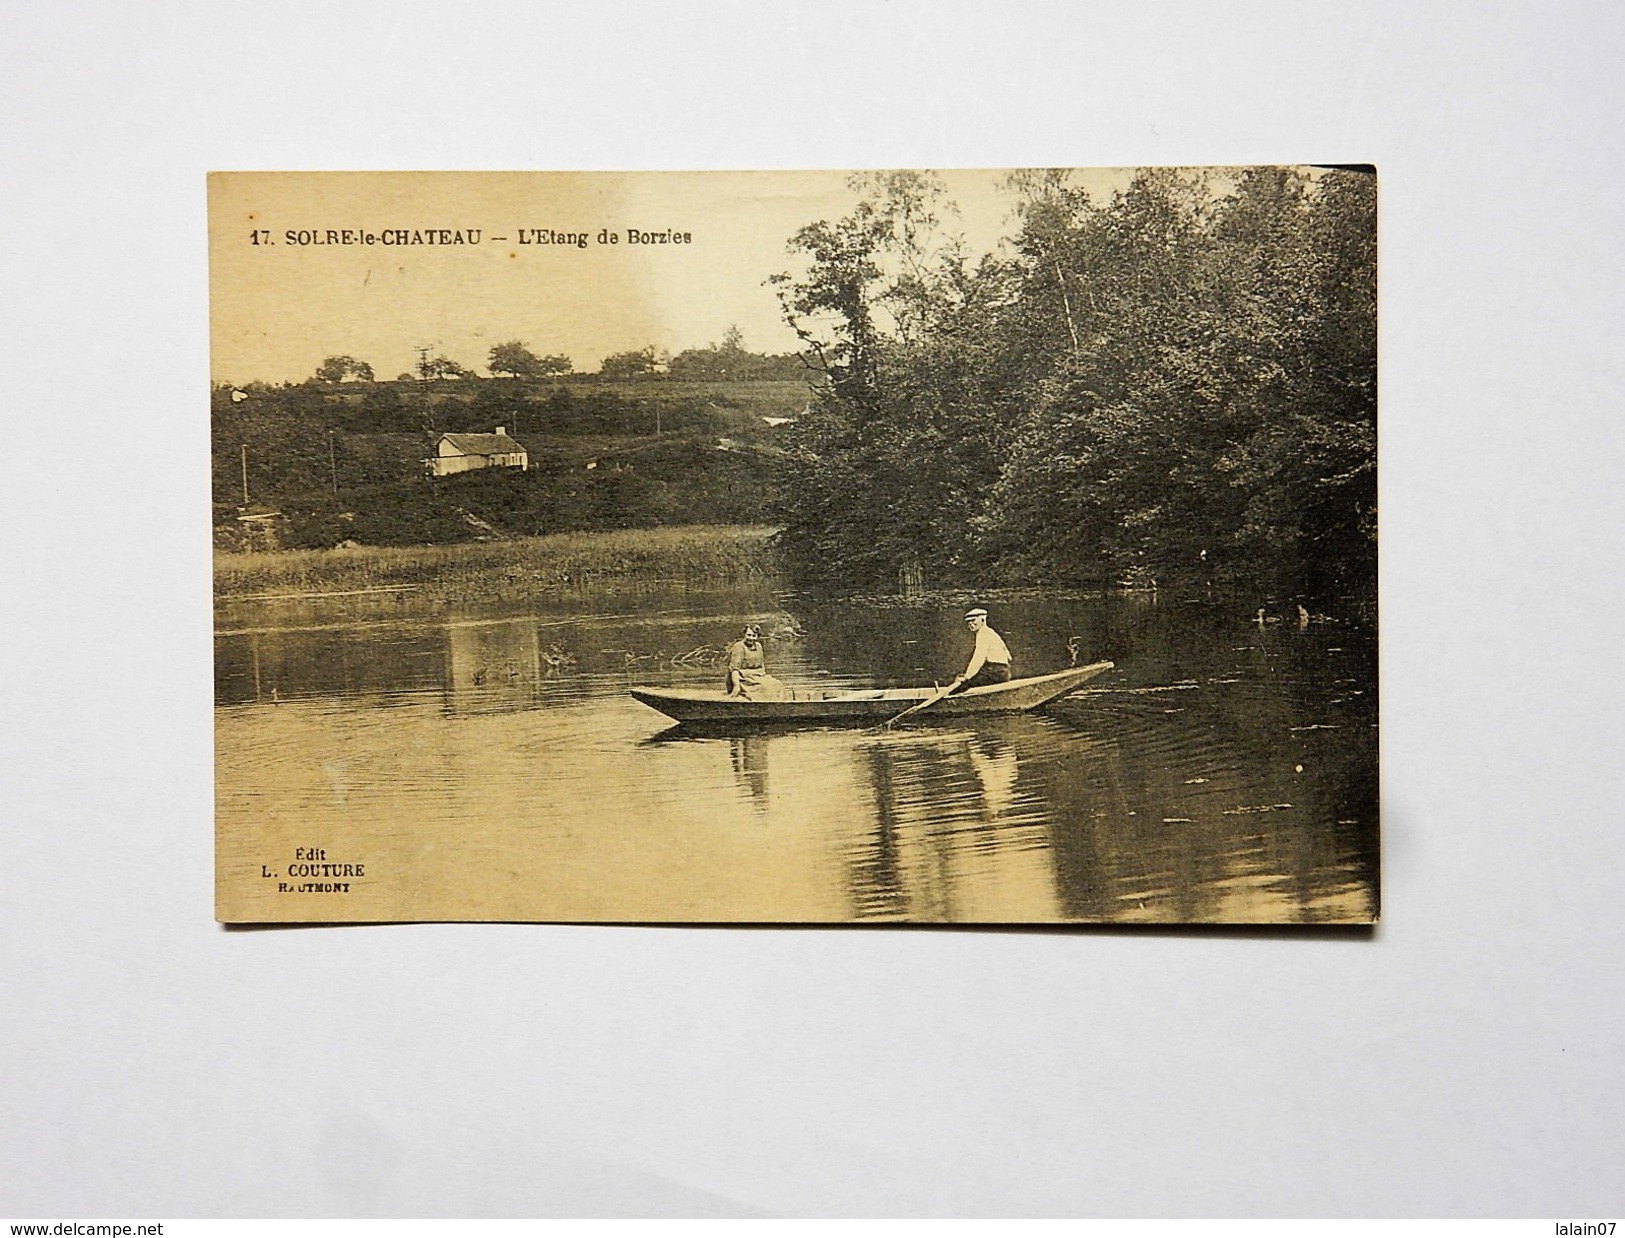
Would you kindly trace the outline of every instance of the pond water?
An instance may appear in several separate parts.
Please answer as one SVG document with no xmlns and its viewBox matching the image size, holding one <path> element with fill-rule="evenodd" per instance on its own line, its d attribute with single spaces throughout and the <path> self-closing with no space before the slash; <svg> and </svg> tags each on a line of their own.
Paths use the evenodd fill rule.
<svg viewBox="0 0 1625 1238">
<path fill-rule="evenodd" d="M 631 684 L 708 687 L 721 682 L 712 658 L 749 621 L 764 625 L 769 670 L 792 684 L 859 688 L 947 681 L 969 654 L 959 606 L 919 603 L 821 605 L 763 590 L 706 593 L 673 588 L 637 597 L 563 600 L 521 607 L 434 611 L 405 597 L 228 603 L 216 614 L 217 861 L 223 915 L 232 920 L 895 921 L 950 923 L 1053 921 L 1343 923 L 1370 921 L 1379 909 L 1376 648 L 1370 629 L 1323 620 L 1255 623 L 1250 607 L 1139 594 L 1023 598 L 988 604 L 1023 676 L 1109 658 L 1117 668 L 1036 714 L 931 720 L 887 731 L 816 727 L 743 735 L 692 734 L 627 696 Z"/>
</svg>

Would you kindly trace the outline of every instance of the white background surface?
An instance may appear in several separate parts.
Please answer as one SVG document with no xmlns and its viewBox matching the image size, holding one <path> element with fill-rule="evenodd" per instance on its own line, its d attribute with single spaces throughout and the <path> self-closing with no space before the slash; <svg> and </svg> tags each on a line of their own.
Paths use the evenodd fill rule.
<svg viewBox="0 0 1625 1238">
<path fill-rule="evenodd" d="M 1621 17 L 1607 4 L 862 5 L 26 4 L 0 6 L 0 397 L 9 447 L 0 498 L 5 678 L 0 835 L 0 1217 L 524 1214 L 1619 1215 L 1625 1200 L 1621 843 Z M 216 168 L 609 168 L 1097 165 L 1375 161 L 1381 175 L 1385 920 L 1374 936 L 420 926 L 227 932 L 211 923 L 211 713 L 204 171 Z"/>
</svg>

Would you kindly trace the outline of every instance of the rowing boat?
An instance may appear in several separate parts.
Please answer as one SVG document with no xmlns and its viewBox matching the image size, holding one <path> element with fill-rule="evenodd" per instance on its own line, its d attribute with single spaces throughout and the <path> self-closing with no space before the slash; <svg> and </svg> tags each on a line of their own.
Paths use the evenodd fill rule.
<svg viewBox="0 0 1625 1238">
<path fill-rule="evenodd" d="M 918 687 L 826 693 L 797 689 L 793 700 L 753 701 L 714 690 L 667 689 L 641 686 L 629 689 L 632 697 L 681 723 L 724 723 L 779 724 L 786 723 L 867 724 L 887 721 L 912 706 L 937 695 L 939 689 Z M 974 688 L 941 699 L 912 714 L 910 719 L 925 720 L 942 717 L 1032 710 L 1069 693 L 1088 680 L 1114 667 L 1112 662 L 1104 661 L 1047 675 Z"/>
</svg>

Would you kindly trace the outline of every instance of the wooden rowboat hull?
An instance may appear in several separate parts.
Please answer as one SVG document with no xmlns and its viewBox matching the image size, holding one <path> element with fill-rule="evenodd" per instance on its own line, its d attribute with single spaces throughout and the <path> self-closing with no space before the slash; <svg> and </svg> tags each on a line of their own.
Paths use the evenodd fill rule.
<svg viewBox="0 0 1625 1238">
<path fill-rule="evenodd" d="M 749 701 L 717 691 L 633 687 L 629 693 L 640 702 L 682 723 L 809 724 L 875 724 L 895 717 L 911 706 L 936 695 L 936 688 L 904 688 L 838 693 L 781 701 Z M 1105 661 L 1060 672 L 976 688 L 944 698 L 910 716 L 908 721 L 1032 710 L 1071 692 L 1086 681 L 1114 667 L 1112 662 Z"/>
</svg>

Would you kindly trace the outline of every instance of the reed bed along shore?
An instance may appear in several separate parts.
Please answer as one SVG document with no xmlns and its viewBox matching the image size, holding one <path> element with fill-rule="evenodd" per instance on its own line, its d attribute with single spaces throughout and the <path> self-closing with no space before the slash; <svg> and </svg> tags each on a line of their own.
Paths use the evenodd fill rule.
<svg viewBox="0 0 1625 1238">
<path fill-rule="evenodd" d="M 775 530 L 769 527 L 696 525 L 663 528 L 570 533 L 441 546 L 348 548 L 247 553 L 216 553 L 213 564 L 216 601 L 239 601 L 398 592 L 431 601 L 502 601 L 586 591 L 610 592 L 674 582 L 727 586 L 763 579 L 774 571 L 774 553 L 770 541 Z"/>
</svg>

